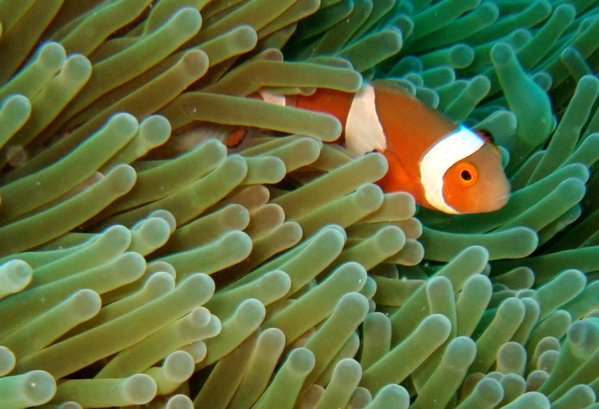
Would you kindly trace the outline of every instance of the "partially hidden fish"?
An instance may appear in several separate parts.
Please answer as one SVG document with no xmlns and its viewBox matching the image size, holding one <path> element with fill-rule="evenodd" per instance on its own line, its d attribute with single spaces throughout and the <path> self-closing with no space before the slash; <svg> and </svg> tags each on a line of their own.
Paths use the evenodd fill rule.
<svg viewBox="0 0 599 409">
<path fill-rule="evenodd" d="M 378 183 L 385 192 L 405 191 L 411 193 L 420 206 L 451 214 L 485 213 L 497 210 L 504 206 L 510 196 L 510 185 L 503 170 L 500 152 L 489 136 L 454 122 L 445 116 L 420 102 L 404 89 L 388 81 L 374 81 L 364 84 L 358 92 L 352 93 L 322 88 L 310 95 L 300 95 L 286 96 L 260 93 L 259 97 L 268 102 L 331 114 L 337 118 L 343 126 L 342 138 L 337 142 L 343 142 L 347 149 L 358 155 L 374 151 L 382 152 L 389 164 L 388 172 Z M 236 132 L 227 143 L 238 143 L 243 133 Z"/>
</svg>

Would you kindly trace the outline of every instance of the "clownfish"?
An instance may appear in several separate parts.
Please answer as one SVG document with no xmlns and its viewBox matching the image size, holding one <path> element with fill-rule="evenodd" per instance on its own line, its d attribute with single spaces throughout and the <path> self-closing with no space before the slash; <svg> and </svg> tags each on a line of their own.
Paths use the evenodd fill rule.
<svg viewBox="0 0 599 409">
<path fill-rule="evenodd" d="M 472 130 L 466 126 L 457 124 L 445 116 L 420 102 L 405 90 L 387 81 L 375 81 L 364 85 L 355 93 L 322 88 L 310 95 L 280 96 L 261 92 L 259 97 L 267 102 L 331 114 L 339 120 L 343 127 L 342 137 L 336 142 L 344 143 L 346 148 L 358 155 L 374 151 L 382 153 L 387 159 L 389 167 L 385 176 L 377 182 L 385 192 L 405 191 L 411 193 L 418 204 L 424 207 L 450 214 L 484 213 L 498 210 L 506 204 L 510 193 L 510 185 L 503 170 L 500 152 L 489 136 Z"/>
</svg>

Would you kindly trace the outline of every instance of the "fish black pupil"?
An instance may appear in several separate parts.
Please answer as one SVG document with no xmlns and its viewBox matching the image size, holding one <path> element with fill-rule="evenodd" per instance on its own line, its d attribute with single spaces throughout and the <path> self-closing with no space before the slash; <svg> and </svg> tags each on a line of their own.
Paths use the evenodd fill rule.
<svg viewBox="0 0 599 409">
<path fill-rule="evenodd" d="M 473 180 L 472 179 L 472 174 L 467 170 L 462 170 L 461 175 L 462 180 L 467 181 Z"/>
</svg>

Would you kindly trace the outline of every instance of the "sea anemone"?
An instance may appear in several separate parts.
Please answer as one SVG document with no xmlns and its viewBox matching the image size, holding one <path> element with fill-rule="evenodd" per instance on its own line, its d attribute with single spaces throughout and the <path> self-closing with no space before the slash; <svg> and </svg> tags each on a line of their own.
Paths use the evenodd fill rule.
<svg viewBox="0 0 599 409">
<path fill-rule="evenodd" d="M 0 1 L 0 163 L 0 408 L 13 409 L 39 406 L 64 409 L 111 407 L 244 409 L 295 408 L 466 409 L 595 408 L 599 386 L 599 179 L 595 173 L 599 156 L 599 41 L 599 2 L 595 0 L 552 1 L 402 0 L 92 0 Z M 391 80 L 452 119 L 495 134 L 513 190 L 507 206 L 493 213 L 453 216 L 418 208 L 407 192 L 384 193 L 376 183 L 388 171 L 386 159 L 376 152 L 357 157 L 335 143 L 342 125 L 329 115 L 269 103 L 251 96 L 261 90 L 280 95 L 310 94 L 320 87 L 352 92 L 369 79 Z M 248 134 L 240 145 L 229 150 L 223 142 L 241 129 Z"/>
</svg>

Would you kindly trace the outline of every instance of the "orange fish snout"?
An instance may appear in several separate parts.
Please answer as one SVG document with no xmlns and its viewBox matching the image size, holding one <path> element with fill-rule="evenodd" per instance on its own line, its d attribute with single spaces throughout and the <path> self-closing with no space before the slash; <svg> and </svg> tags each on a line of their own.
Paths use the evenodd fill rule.
<svg viewBox="0 0 599 409">
<path fill-rule="evenodd" d="M 506 204 L 509 198 L 511 188 L 503 169 L 499 155 L 495 152 L 496 148 L 489 144 L 485 144 L 477 151 L 463 160 L 458 162 L 448 169 L 443 178 L 443 195 L 447 204 L 457 212 L 465 214 L 472 213 L 484 213 L 498 210 Z"/>
</svg>

